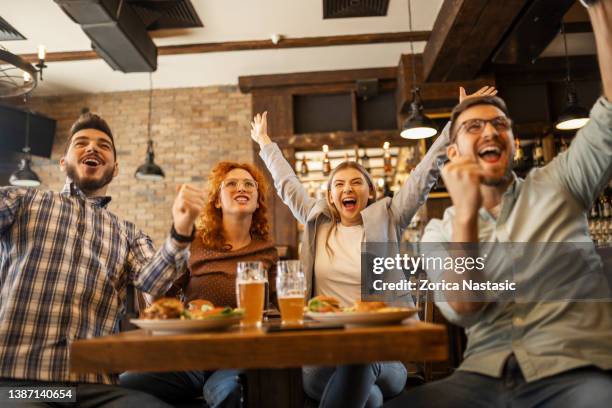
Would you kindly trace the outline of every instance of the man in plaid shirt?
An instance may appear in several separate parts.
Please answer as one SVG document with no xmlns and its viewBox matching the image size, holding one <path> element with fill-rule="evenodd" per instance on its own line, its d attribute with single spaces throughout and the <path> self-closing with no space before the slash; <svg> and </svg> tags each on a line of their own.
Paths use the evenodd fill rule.
<svg viewBox="0 0 612 408">
<path fill-rule="evenodd" d="M 56 384 L 76 385 L 78 406 L 166 406 L 152 396 L 118 387 L 116 375 L 72 374 L 69 368 L 69 347 L 74 340 L 109 335 L 118 331 L 119 322 L 125 311 L 128 284 L 153 295 L 164 293 L 184 270 L 189 254 L 188 245 L 193 236 L 193 224 L 204 205 L 204 192 L 185 184 L 179 189 L 172 210 L 173 223 L 170 235 L 156 253 L 151 239 L 129 222 L 121 220 L 106 208 L 111 198 L 105 195 L 108 185 L 118 173 L 113 135 L 106 122 L 98 116 L 88 113 L 81 116 L 71 128 L 70 137 L 59 167 L 68 175 L 66 184 L 60 193 L 13 187 L 0 187 L 0 387 L 31 386 L 48 386 Z"/>
</svg>

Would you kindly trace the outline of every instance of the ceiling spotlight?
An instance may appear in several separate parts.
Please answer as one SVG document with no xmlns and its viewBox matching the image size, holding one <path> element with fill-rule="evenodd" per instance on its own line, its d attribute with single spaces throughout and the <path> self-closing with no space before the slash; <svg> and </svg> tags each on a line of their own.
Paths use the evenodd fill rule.
<svg viewBox="0 0 612 408">
<path fill-rule="evenodd" d="M 278 34 L 272 34 L 271 36 L 271 40 L 274 45 L 277 45 L 282 39 L 283 38 L 282 35 Z"/>
</svg>

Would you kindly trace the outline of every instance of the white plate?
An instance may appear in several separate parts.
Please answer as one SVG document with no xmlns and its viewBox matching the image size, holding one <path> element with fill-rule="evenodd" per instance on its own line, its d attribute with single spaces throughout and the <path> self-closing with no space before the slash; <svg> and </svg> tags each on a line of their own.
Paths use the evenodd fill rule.
<svg viewBox="0 0 612 408">
<path fill-rule="evenodd" d="M 191 320 L 171 319 L 131 319 L 130 322 L 143 329 L 149 330 L 156 334 L 169 334 L 195 332 L 223 329 L 239 323 L 242 316 L 235 316 L 233 317 L 211 318 L 200 320 L 195 319 Z"/>
<path fill-rule="evenodd" d="M 414 315 L 418 311 L 415 309 L 405 309 L 405 310 L 389 312 L 335 312 L 323 313 L 307 312 L 306 315 L 316 321 L 336 324 L 357 325 L 379 325 L 399 323 L 405 319 Z"/>
</svg>

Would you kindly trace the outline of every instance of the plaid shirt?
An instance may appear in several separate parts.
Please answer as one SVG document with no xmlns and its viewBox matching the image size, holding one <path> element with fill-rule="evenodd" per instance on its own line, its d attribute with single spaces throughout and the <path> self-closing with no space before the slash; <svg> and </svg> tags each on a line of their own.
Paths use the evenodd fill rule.
<svg viewBox="0 0 612 408">
<path fill-rule="evenodd" d="M 120 220 L 105 208 L 111 197 L 88 198 L 72 184 L 67 184 L 60 193 L 10 187 L 0 188 L 0 378 L 117 384 L 117 375 L 75 374 L 69 371 L 69 348 L 72 341 L 116 333 L 125 310 L 128 283 L 132 282 L 136 288 L 154 295 L 163 293 L 184 270 L 189 254 L 189 249 L 180 249 L 171 238 L 167 239 L 160 250 L 155 253 L 151 239 L 129 222 Z"/>
</svg>

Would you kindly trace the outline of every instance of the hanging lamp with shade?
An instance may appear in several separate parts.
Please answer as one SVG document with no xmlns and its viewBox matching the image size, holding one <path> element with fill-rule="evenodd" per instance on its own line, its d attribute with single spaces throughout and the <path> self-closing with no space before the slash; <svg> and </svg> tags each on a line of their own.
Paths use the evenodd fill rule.
<svg viewBox="0 0 612 408">
<path fill-rule="evenodd" d="M 422 139 L 435 136 L 438 132 L 434 122 L 424 114 L 422 101 L 420 93 L 420 89 L 417 85 L 416 65 L 414 47 L 413 41 L 410 41 L 413 80 L 412 83 L 412 95 L 413 97 L 408 116 L 402 125 L 401 137 L 408 139 Z M 413 28 L 412 21 L 412 17 L 411 0 L 408 0 L 409 22 L 409 29 L 412 33 Z"/>
<path fill-rule="evenodd" d="M 23 152 L 23 156 L 18 165 L 18 169 L 9 176 L 9 183 L 14 186 L 27 187 L 38 187 L 41 183 L 39 176 L 31 169 L 31 157 L 29 141 L 30 131 L 30 118 L 29 111 L 26 110 L 25 139 L 25 144 L 22 150 Z M 27 93 L 23 100 L 27 102 Z"/>
<path fill-rule="evenodd" d="M 582 128 L 589 121 L 589 113 L 587 109 L 579 105 L 577 94 L 574 84 L 571 79 L 570 65 L 565 26 L 562 22 L 562 33 L 564 42 L 564 46 L 566 67 L 566 102 L 565 107 L 559 116 L 555 124 L 555 128 L 559 130 L 576 130 Z"/>
<path fill-rule="evenodd" d="M 154 162 L 155 153 L 154 155 L 153 141 L 151 137 L 152 119 L 152 95 L 153 91 L 152 74 L 149 74 L 149 97 L 148 110 L 147 133 L 147 150 L 145 163 L 138 167 L 135 173 L 135 177 L 140 180 L 158 181 L 164 179 L 165 175 L 161 167 Z"/>
<path fill-rule="evenodd" d="M 39 79 L 42 80 L 42 70 L 47 67 L 45 64 L 45 48 L 41 45 L 38 52 L 39 62 L 36 66 L 38 70 L 19 56 L 10 52 L 4 47 L 0 45 L 0 65 L 3 67 L 0 70 L 0 98 L 5 97 L 14 97 L 23 95 L 24 104 L 27 104 L 30 93 L 37 87 Z M 26 109 L 25 141 L 23 149 L 23 155 L 18 166 L 17 170 L 12 173 L 9 178 L 10 185 L 25 187 L 36 187 L 40 185 L 41 181 L 37 174 L 32 170 L 31 152 L 29 136 L 30 136 L 30 112 Z"/>
</svg>

